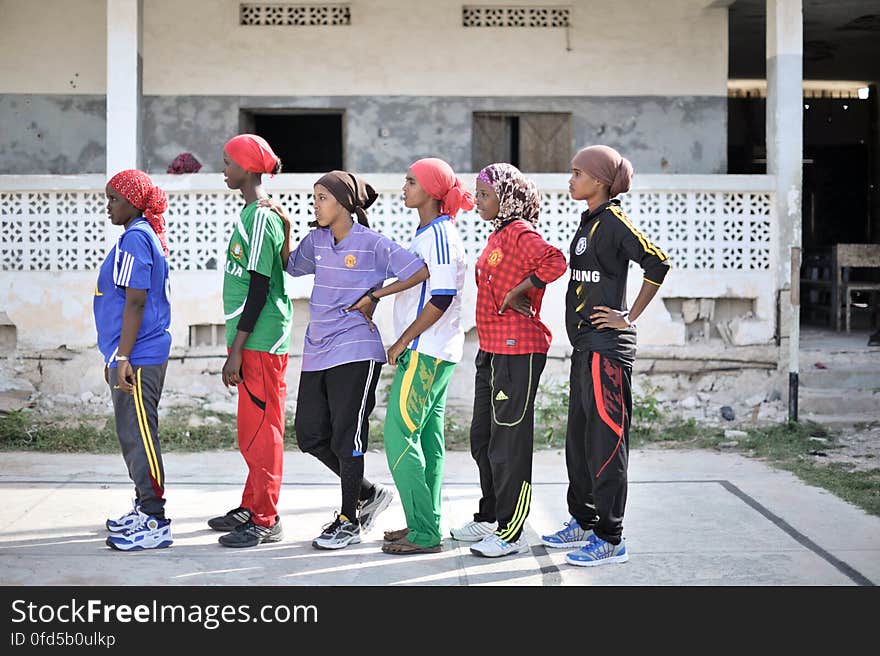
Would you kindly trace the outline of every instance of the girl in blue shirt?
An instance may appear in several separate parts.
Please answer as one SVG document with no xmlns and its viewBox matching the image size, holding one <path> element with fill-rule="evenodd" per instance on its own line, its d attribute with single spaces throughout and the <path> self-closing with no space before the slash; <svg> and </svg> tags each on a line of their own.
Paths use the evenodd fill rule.
<svg viewBox="0 0 880 656">
<path fill-rule="evenodd" d="M 110 534 L 105 542 L 113 549 L 131 551 L 168 547 L 173 543 L 170 524 L 164 513 L 164 471 L 158 435 L 158 409 L 171 345 L 169 272 L 163 213 L 167 208 L 166 196 L 145 173 L 137 170 L 127 170 L 114 175 L 106 186 L 107 212 L 112 223 L 126 228 L 101 265 L 95 291 L 93 306 L 98 346 L 105 360 L 105 379 L 111 390 L 117 435 L 129 474 L 135 486 L 135 499 L 132 509 L 117 519 L 107 519 L 106 526 Z"/>
</svg>

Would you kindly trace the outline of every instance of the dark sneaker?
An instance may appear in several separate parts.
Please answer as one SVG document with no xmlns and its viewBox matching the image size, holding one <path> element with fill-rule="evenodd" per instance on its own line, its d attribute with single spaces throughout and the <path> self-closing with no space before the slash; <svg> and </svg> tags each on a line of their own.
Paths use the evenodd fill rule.
<svg viewBox="0 0 880 656">
<path fill-rule="evenodd" d="M 315 548 L 322 549 L 340 549 L 352 544 L 356 544 L 361 542 L 361 532 L 359 526 L 346 519 L 342 519 L 338 514 L 333 522 L 323 527 L 322 534 L 315 539 L 312 544 Z"/>
<path fill-rule="evenodd" d="M 225 515 L 213 518 L 208 520 L 208 524 L 210 528 L 217 531 L 228 532 L 236 530 L 240 526 L 246 523 L 251 519 L 252 515 L 251 511 L 242 507 L 238 507 L 226 513 Z"/>
<path fill-rule="evenodd" d="M 375 483 L 372 496 L 363 502 L 359 509 L 358 518 L 362 533 L 366 533 L 371 529 L 380 513 L 387 509 L 394 497 L 394 491 L 390 488 L 380 484 Z"/>
<path fill-rule="evenodd" d="M 265 527 L 255 524 L 252 519 L 249 519 L 234 530 L 227 534 L 219 537 L 219 543 L 227 547 L 239 548 L 248 547 L 253 547 L 265 542 L 267 543 L 280 542 L 283 538 L 283 532 L 280 519 L 276 517 L 275 525 L 269 527 Z"/>
</svg>

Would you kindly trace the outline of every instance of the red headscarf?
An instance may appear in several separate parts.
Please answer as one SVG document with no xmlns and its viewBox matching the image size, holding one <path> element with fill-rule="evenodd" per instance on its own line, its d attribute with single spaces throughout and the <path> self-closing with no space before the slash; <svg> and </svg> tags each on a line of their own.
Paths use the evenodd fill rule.
<svg viewBox="0 0 880 656">
<path fill-rule="evenodd" d="M 469 210 L 475 206 L 474 197 L 462 184 L 448 163 L 438 158 L 423 158 L 413 163 L 410 168 L 422 188 L 434 198 L 441 201 L 440 211 L 454 218 L 460 209 Z"/>
<path fill-rule="evenodd" d="M 272 174 L 280 172 L 280 161 L 266 140 L 256 134 L 241 134 L 229 140 L 224 147 L 225 152 L 231 157 L 233 161 L 247 171 L 255 173 L 263 173 Z"/>
<path fill-rule="evenodd" d="M 162 189 L 155 185 L 147 174 L 139 170 L 130 169 L 119 172 L 111 178 L 108 184 L 130 202 L 136 209 L 140 210 L 155 232 L 166 256 L 169 252 L 165 232 L 165 222 L 163 214 L 168 208 L 167 196 Z"/>
</svg>

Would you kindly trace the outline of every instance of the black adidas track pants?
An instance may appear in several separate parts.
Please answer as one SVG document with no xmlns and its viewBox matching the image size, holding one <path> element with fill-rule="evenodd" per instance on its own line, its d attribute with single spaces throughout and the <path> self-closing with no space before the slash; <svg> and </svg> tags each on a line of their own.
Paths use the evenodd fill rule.
<svg viewBox="0 0 880 656">
<path fill-rule="evenodd" d="M 474 521 L 498 522 L 497 535 L 510 543 L 519 539 L 530 508 L 533 440 L 534 434 L 534 405 L 538 384 L 546 362 L 546 355 L 541 353 L 514 355 L 491 354 L 479 349 L 475 362 L 476 366 L 474 408 L 470 433 L 471 454 L 478 465 L 482 495 Z"/>
</svg>

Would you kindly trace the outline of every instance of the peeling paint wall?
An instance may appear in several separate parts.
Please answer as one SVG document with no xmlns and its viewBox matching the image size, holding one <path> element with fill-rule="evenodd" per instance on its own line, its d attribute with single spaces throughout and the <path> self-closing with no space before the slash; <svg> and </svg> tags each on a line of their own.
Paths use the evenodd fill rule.
<svg viewBox="0 0 880 656">
<path fill-rule="evenodd" d="M 345 167 L 374 172 L 400 171 L 415 157 L 431 153 L 446 157 L 457 169 L 471 169 L 471 118 L 474 111 L 571 111 L 574 148 L 590 143 L 607 143 L 620 149 L 644 173 L 717 173 L 726 172 L 727 9 L 707 7 L 705 0 L 670 0 L 654 4 L 633 0 L 610 3 L 572 3 L 571 28 L 466 28 L 461 25 L 461 3 L 450 0 L 412 3 L 401 0 L 351 0 L 352 26 L 335 27 L 255 27 L 238 25 L 238 2 L 231 0 L 146 0 L 143 4 L 143 161 L 150 172 L 163 172 L 179 152 L 194 152 L 208 172 L 219 170 L 220 145 L 238 129 L 241 108 L 335 108 L 345 110 Z M 0 174 L 101 172 L 104 168 L 106 68 L 106 4 L 101 0 L 77 0 L 75 13 L 64 0 L 0 0 Z M 254 43 L 267 43 L 268 53 L 256 53 Z M 379 138 L 378 129 L 389 128 L 389 137 Z M 614 29 L 594 29 L 597 22 Z M 38 24 L 41 38 L 32 38 Z"/>
<path fill-rule="evenodd" d="M 563 97 L 528 98 L 518 97 L 313 97 L 147 96 L 143 105 L 143 165 L 150 173 L 164 173 L 172 160 L 182 152 L 192 152 L 203 165 L 202 172 L 218 172 L 222 167 L 221 145 L 239 130 L 240 109 L 338 109 L 344 112 L 344 167 L 378 173 L 404 171 L 413 159 L 431 154 L 446 158 L 458 170 L 471 170 L 472 113 L 491 111 L 528 112 L 568 112 L 572 113 L 573 150 L 589 143 L 605 143 L 617 148 L 632 160 L 638 173 L 723 173 L 726 169 L 726 99 L 710 97 L 619 97 L 615 98 Z M 67 174 L 103 172 L 105 166 L 106 104 L 103 96 L 0 94 L 0 174 Z M 388 128 L 388 137 L 378 137 L 380 128 Z"/>
<path fill-rule="evenodd" d="M 106 157 L 106 104 L 104 95 L 76 95 L 0 94 L 0 174 L 76 174 L 104 172 Z"/>
<path fill-rule="evenodd" d="M 161 174 L 180 152 L 191 152 L 203 163 L 203 172 L 218 172 L 222 167 L 221 144 L 238 132 L 240 109 L 337 109 L 344 112 L 344 166 L 353 170 L 378 173 L 403 171 L 416 158 L 429 155 L 442 156 L 458 170 L 471 170 L 472 113 L 491 111 L 520 112 L 568 112 L 572 113 L 573 150 L 590 143 L 605 143 L 617 148 L 633 161 L 637 173 L 722 173 L 726 171 L 726 99 L 710 97 L 385 97 L 336 96 L 332 97 L 306 97 L 152 96 L 144 98 L 144 164 L 149 171 Z M 388 128 L 388 137 L 378 137 L 380 128 Z"/>
</svg>

